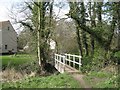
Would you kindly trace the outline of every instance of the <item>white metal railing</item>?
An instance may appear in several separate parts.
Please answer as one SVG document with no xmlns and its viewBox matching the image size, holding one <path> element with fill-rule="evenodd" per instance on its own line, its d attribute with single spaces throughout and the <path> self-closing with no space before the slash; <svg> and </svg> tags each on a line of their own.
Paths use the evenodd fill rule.
<svg viewBox="0 0 120 90">
<path fill-rule="evenodd" d="M 73 65 L 73 67 L 74 69 L 76 64 L 80 66 L 78 67 L 80 71 L 80 68 L 82 64 L 81 63 L 81 59 L 82 57 L 77 55 L 67 54 L 65 54 L 65 57 L 66 63 L 64 63 L 70 66 L 71 66 L 71 61 Z M 69 63 L 70 64 L 67 64 L 67 60 Z"/>
<path fill-rule="evenodd" d="M 81 59 L 82 57 L 77 55 L 67 54 L 63 55 L 57 54 L 55 54 L 55 67 L 59 72 L 64 73 L 65 69 L 65 65 L 68 65 L 72 67 L 73 65 L 73 68 L 77 68 L 74 66 L 77 64 L 80 71 L 80 68 L 82 64 L 81 63 Z M 71 63 L 72 63 L 72 64 L 71 65 Z"/>
<path fill-rule="evenodd" d="M 55 67 L 59 72 L 64 73 L 65 69 L 65 56 L 57 54 L 55 54 Z"/>
</svg>

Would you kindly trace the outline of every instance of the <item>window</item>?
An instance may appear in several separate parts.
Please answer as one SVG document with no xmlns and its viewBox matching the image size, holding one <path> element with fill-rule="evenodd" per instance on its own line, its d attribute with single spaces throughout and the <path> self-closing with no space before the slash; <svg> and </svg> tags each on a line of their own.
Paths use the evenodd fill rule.
<svg viewBox="0 0 120 90">
<path fill-rule="evenodd" d="M 10 27 L 8 27 L 8 30 L 10 30 Z"/>
<path fill-rule="evenodd" d="M 5 45 L 5 49 L 7 49 L 7 45 Z"/>
</svg>

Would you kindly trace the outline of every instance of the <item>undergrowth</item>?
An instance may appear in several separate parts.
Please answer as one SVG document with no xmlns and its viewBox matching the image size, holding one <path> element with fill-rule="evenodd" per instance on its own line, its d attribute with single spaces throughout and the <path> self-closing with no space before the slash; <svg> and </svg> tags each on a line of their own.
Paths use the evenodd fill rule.
<svg viewBox="0 0 120 90">
<path fill-rule="evenodd" d="M 27 77 L 29 78 L 23 78 L 25 79 L 15 82 L 6 82 L 2 84 L 2 87 L 5 88 L 80 88 L 79 85 L 79 83 L 70 76 L 67 74 L 58 74 L 60 75 L 55 75 L 44 77 L 29 77 L 31 78 Z"/>
</svg>

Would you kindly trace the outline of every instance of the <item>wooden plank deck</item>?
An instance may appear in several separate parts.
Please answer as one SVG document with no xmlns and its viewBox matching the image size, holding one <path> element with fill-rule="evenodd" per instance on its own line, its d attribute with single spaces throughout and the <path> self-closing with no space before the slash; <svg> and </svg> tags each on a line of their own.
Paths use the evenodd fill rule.
<svg viewBox="0 0 120 90">
<path fill-rule="evenodd" d="M 76 73 L 80 73 L 80 71 L 68 65 L 65 65 L 65 72 L 69 73 L 73 73 L 71 74 L 75 73 L 78 74 Z"/>
</svg>

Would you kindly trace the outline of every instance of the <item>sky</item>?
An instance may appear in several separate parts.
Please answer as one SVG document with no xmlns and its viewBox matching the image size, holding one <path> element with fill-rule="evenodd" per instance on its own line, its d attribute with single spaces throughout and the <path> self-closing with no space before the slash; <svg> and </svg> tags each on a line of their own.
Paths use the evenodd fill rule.
<svg viewBox="0 0 120 90">
<path fill-rule="evenodd" d="M 16 30 L 18 34 L 19 32 L 20 34 L 21 30 L 17 30 L 18 26 L 18 25 L 13 24 L 14 22 L 11 21 L 13 20 L 9 17 L 10 9 L 11 7 L 19 3 L 24 2 L 24 0 L 0 0 L 0 21 L 5 21 L 10 20 L 15 30 Z M 56 17 L 58 15 L 58 17 L 62 18 L 66 18 L 65 14 L 69 12 L 69 9 L 68 5 L 64 5 L 60 11 L 60 13 L 59 11 L 59 8 L 55 6 L 54 9 L 54 13 L 55 11 Z M 58 0 L 55 0 L 54 2 L 59 5 L 58 2 Z M 60 1 L 65 3 L 65 0 L 59 0 L 60 3 Z M 59 14 L 57 13 L 59 12 L 59 13 Z"/>
<path fill-rule="evenodd" d="M 24 0 L 0 0 L 0 21 L 2 21 L 10 19 L 9 15 L 8 17 L 9 10 L 12 6 L 13 5 L 16 3 L 23 1 Z"/>
<path fill-rule="evenodd" d="M 10 5 L 10 3 L 6 2 L 1 2 L 0 0 L 0 21 L 8 20 L 9 18 L 7 15 L 8 10 L 7 9 Z"/>
</svg>

